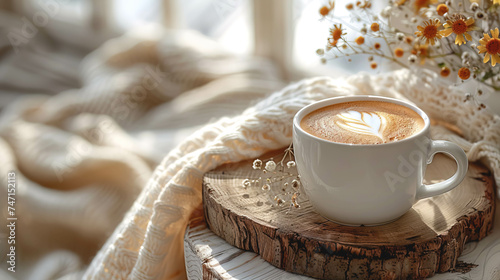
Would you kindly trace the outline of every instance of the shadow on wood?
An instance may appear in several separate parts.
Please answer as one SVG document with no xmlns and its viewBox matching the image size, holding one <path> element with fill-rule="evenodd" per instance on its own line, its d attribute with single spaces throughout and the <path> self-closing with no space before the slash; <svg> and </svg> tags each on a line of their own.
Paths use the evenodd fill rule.
<svg viewBox="0 0 500 280">
<path fill-rule="evenodd" d="M 292 210 L 288 213 L 289 207 L 271 207 L 267 194 L 257 187 L 241 188 L 242 181 L 246 178 L 256 178 L 260 175 L 251 166 L 251 160 L 238 163 L 225 165 L 205 174 L 203 189 L 204 207 L 206 221 L 211 230 L 230 244 L 242 249 L 256 252 L 265 260 L 277 267 L 295 273 L 325 279 L 337 278 L 372 279 L 427 278 L 438 272 L 445 272 L 455 267 L 458 257 L 462 252 L 466 242 L 483 239 L 491 230 L 493 223 L 494 201 L 492 176 L 486 168 L 477 164 L 470 164 L 468 174 L 462 184 L 450 192 L 431 198 L 418 201 L 409 212 L 396 221 L 385 225 L 373 227 L 353 227 L 338 225 L 316 214 L 311 205 L 302 194 L 301 208 Z M 454 172 L 456 166 L 454 161 L 444 156 L 437 155 L 427 170 L 426 181 L 432 181 L 445 179 Z M 263 157 L 280 158 L 280 154 L 275 152 Z"/>
</svg>

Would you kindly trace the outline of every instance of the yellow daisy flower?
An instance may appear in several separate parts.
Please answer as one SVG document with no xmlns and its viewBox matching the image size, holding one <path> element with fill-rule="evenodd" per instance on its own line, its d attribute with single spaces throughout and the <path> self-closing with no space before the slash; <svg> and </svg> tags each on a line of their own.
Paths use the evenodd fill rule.
<svg viewBox="0 0 500 280">
<path fill-rule="evenodd" d="M 447 37 L 454 33 L 456 34 L 455 44 L 460 45 L 466 43 L 466 40 L 471 41 L 472 38 L 467 32 L 477 29 L 474 25 L 474 19 L 472 18 L 467 19 L 462 15 L 454 15 L 448 19 L 444 25 L 445 29 L 440 32 L 442 36 Z"/>
<path fill-rule="evenodd" d="M 491 66 L 495 66 L 498 61 L 500 64 L 500 58 L 498 55 L 500 52 L 500 39 L 498 38 L 499 34 L 499 29 L 495 27 L 495 30 L 490 30 L 492 36 L 491 37 L 486 33 L 483 34 L 483 38 L 479 41 L 480 45 L 476 47 L 479 49 L 479 53 L 485 53 L 485 57 L 484 58 L 483 63 L 487 63 L 490 59 L 491 56 Z"/>
<path fill-rule="evenodd" d="M 417 27 L 419 31 L 415 32 L 414 34 L 422 40 L 426 40 L 426 44 L 432 43 L 430 45 L 434 45 L 436 40 L 442 38 L 442 34 L 438 31 L 438 27 L 442 24 L 441 23 L 438 19 L 430 19 L 429 21 L 425 21 L 424 23 L 424 27 L 420 26 Z"/>
</svg>

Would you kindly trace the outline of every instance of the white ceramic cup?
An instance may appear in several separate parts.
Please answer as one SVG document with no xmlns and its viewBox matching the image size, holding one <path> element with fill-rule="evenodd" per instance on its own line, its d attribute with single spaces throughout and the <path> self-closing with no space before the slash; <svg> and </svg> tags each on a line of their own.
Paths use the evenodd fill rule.
<svg viewBox="0 0 500 280">
<path fill-rule="evenodd" d="M 455 188 L 463 179 L 467 172 L 468 162 L 466 155 L 460 147 L 451 142 L 430 139 L 430 121 L 427 115 L 419 108 L 406 102 L 390 98 L 373 96 L 347 96 L 327 99 L 311 104 L 301 109 L 293 118 L 293 143 L 295 159 L 303 188 L 316 211 L 321 215 L 335 222 L 346 225 L 376 225 L 388 223 L 400 217 L 408 211 L 417 200 L 441 194 Z M 405 106 L 416 112 L 423 118 L 425 125 L 421 131 L 405 139 L 393 142 L 380 144 L 349 144 L 333 142 L 316 137 L 304 131 L 300 125 L 302 118 L 313 111 L 326 106 L 352 101 L 380 101 L 393 103 Z M 442 182 L 429 185 L 422 184 L 426 166 L 437 152 L 450 154 L 457 161 L 457 171 L 453 176 Z"/>
</svg>

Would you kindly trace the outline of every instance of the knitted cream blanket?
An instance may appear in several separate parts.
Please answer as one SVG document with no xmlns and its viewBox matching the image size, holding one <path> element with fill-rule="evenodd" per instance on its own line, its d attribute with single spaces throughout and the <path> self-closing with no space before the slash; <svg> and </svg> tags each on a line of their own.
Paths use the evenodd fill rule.
<svg viewBox="0 0 500 280">
<path fill-rule="evenodd" d="M 87 279 L 184 279 L 183 235 L 190 214 L 201 202 L 202 175 L 221 164 L 257 157 L 268 151 L 288 146 L 291 141 L 293 116 L 302 107 L 315 101 L 334 96 L 361 94 L 380 95 L 411 100 L 435 118 L 456 126 L 461 135 L 436 124 L 432 128 L 433 138 L 454 141 L 463 148 L 471 161 L 486 159 L 494 172 L 497 186 L 500 182 L 500 118 L 485 111 L 478 112 L 475 105 L 463 102 L 463 93 L 456 92 L 438 82 L 434 76 L 424 73 L 417 75 L 405 70 L 379 75 L 358 74 L 345 79 L 322 77 L 303 80 L 283 88 L 273 68 L 267 62 L 230 57 L 195 35 L 159 34 L 148 38 L 127 35 L 108 43 L 84 61 L 82 69 L 83 89 L 61 93 L 53 98 L 37 97 L 21 100 L 4 113 L 0 120 L 0 173 L 5 183 L 8 171 L 16 171 L 19 221 L 18 252 L 26 257 L 24 274 L 1 273 L 1 278 L 24 276 L 34 279 L 51 279 L 59 277 L 83 277 Z M 195 131 L 174 148 L 180 137 Z M 200 125 L 215 117 L 222 117 L 206 125 Z M 153 72 L 159 64 L 162 73 Z M 6 188 L 2 187 L 1 197 L 5 197 Z"/>
</svg>

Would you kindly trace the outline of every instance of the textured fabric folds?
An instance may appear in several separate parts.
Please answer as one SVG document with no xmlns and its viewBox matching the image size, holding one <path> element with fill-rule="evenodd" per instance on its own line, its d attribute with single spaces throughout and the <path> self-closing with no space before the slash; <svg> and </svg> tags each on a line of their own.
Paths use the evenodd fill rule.
<svg viewBox="0 0 500 280">
<path fill-rule="evenodd" d="M 289 146 L 292 135 L 292 118 L 300 108 L 315 101 L 335 96 L 368 94 L 394 97 L 412 101 L 436 120 L 451 124 L 455 129 L 437 124 L 430 129 L 434 138 L 452 141 L 463 147 L 471 161 L 484 160 L 490 164 L 498 186 L 500 182 L 500 117 L 483 110 L 479 112 L 474 104 L 463 102 L 463 93 L 439 82 L 437 77 L 427 72 L 416 74 L 408 70 L 378 75 L 358 74 L 345 78 L 318 77 L 307 79 L 285 86 L 272 64 L 263 59 L 234 57 L 224 52 L 208 39 L 189 32 L 180 33 L 152 31 L 139 34 L 132 33 L 106 43 L 82 62 L 81 75 L 83 88 L 63 92 L 53 97 L 37 96 L 21 99 L 3 112 L 0 121 L 0 175 L 5 182 L 8 171 L 16 171 L 19 221 L 19 255 L 25 258 L 26 270 L 14 277 L 39 279 L 184 279 L 183 237 L 188 218 L 202 201 L 201 190 L 203 174 L 221 164 L 255 158 L 268 151 Z M 5 197 L 7 188 L 2 186 L 0 197 Z"/>
</svg>

